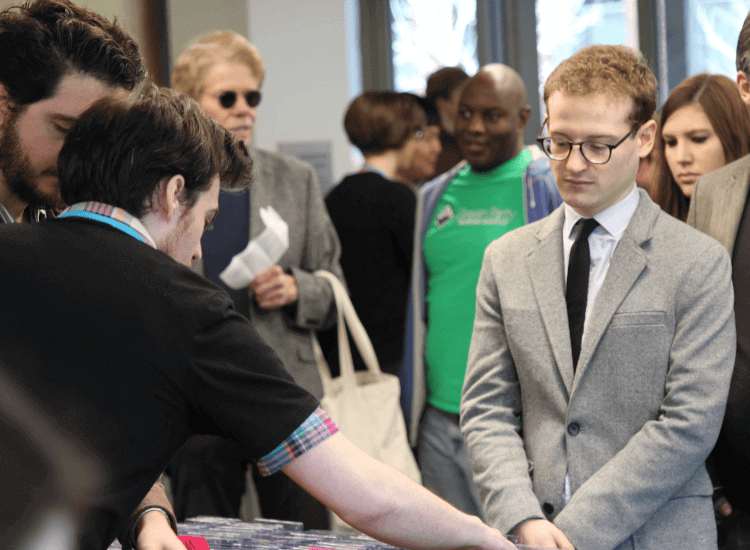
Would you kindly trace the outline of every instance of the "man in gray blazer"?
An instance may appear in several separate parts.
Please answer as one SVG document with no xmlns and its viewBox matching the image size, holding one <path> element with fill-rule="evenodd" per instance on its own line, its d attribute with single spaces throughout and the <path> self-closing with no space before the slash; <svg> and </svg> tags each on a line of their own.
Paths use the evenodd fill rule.
<svg viewBox="0 0 750 550">
<path fill-rule="evenodd" d="M 719 545 L 722 550 L 737 550 L 750 549 L 750 476 L 747 465 L 750 460 L 750 413 L 748 397 L 750 390 L 750 278 L 750 262 L 748 258 L 750 222 L 746 221 L 748 209 L 747 197 L 750 186 L 750 156 L 745 156 L 701 178 L 694 187 L 687 220 L 689 224 L 715 238 L 726 248 L 732 259 L 737 345 L 735 364 L 723 426 L 710 460 L 713 469 L 715 487 L 714 500 L 718 521 Z M 736 60 L 738 88 L 744 102 L 750 106 L 750 14 L 747 15 L 738 38 Z"/>
<path fill-rule="evenodd" d="M 278 262 L 257 276 L 246 289 L 235 290 L 225 287 L 240 312 L 249 318 L 260 335 L 274 350 L 297 383 L 318 398 L 322 397 L 323 390 L 312 346 L 312 331 L 326 327 L 334 321 L 335 309 L 331 287 L 326 280 L 313 274 L 316 270 L 325 269 L 344 279 L 339 263 L 340 244 L 324 204 L 313 167 L 291 157 L 250 147 L 253 162 L 252 181 L 247 194 L 223 193 L 219 200 L 221 215 L 202 239 L 205 276 L 223 286 L 218 276 L 236 254 L 265 229 L 260 213 L 261 208 L 272 206 L 289 226 L 289 248 Z M 171 86 L 196 100 L 205 112 L 247 144 L 251 143 L 265 71 L 263 60 L 256 48 L 243 37 L 230 31 L 218 31 L 200 38 L 182 53 L 173 70 Z M 173 476 L 176 482 L 175 509 L 178 518 L 200 514 L 237 516 L 245 483 L 246 457 L 236 445 L 215 440 L 208 443 L 195 442 L 194 449 L 183 448 L 182 454 L 173 464 Z M 267 518 L 300 521 L 308 528 L 328 528 L 326 509 L 285 476 L 275 475 L 264 478 L 252 468 L 262 514 Z"/>
<path fill-rule="evenodd" d="M 737 339 L 736 356 L 725 417 L 720 435 L 711 457 L 717 488 L 715 498 L 718 516 L 721 520 L 718 527 L 720 547 L 727 550 L 750 549 L 750 476 L 747 466 L 750 456 L 750 413 L 748 409 L 750 384 L 750 256 L 744 252 L 750 248 L 750 211 L 747 199 L 750 186 L 750 154 L 729 164 L 699 179 L 694 188 L 687 220 L 689 224 L 718 240 L 725 247 L 732 259 Z"/>
<path fill-rule="evenodd" d="M 655 78 L 638 54 L 622 46 L 590 46 L 559 65 L 545 84 L 548 137 L 540 138 L 565 204 L 546 219 L 519 229 L 492 243 L 486 252 L 477 291 L 477 309 L 461 409 L 461 420 L 488 523 L 503 531 L 520 535 L 526 544 L 582 550 L 716 548 L 710 481 L 703 463 L 717 439 L 733 366 L 735 340 L 730 259 L 716 241 L 663 213 L 634 183 L 640 159 L 649 153 L 654 141 Z"/>
<path fill-rule="evenodd" d="M 747 200 L 750 187 L 750 154 L 737 160 L 699 179 L 694 188 L 687 220 L 689 224 L 718 240 L 726 249 L 732 258 L 737 344 L 734 369 L 724 421 L 720 435 L 711 457 L 716 479 L 717 489 L 715 496 L 717 512 L 721 520 L 719 524 L 719 540 L 721 549 L 734 550 L 750 548 L 750 477 L 747 466 L 750 456 L 750 414 L 748 397 L 750 390 L 750 257 L 746 252 L 750 247 L 750 205 Z"/>
</svg>

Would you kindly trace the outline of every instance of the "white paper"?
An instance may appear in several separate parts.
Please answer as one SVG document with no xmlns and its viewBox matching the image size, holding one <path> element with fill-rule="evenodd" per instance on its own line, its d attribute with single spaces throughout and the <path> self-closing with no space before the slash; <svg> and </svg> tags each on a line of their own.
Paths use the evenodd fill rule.
<svg viewBox="0 0 750 550">
<path fill-rule="evenodd" d="M 251 281 L 264 270 L 273 265 L 277 264 L 288 248 L 289 244 L 288 235 L 288 225 L 272 207 L 260 208 L 260 216 L 266 227 L 257 237 L 251 240 L 243 251 L 234 256 L 226 269 L 219 274 L 220 279 L 231 288 L 238 289 L 248 286 Z"/>
</svg>

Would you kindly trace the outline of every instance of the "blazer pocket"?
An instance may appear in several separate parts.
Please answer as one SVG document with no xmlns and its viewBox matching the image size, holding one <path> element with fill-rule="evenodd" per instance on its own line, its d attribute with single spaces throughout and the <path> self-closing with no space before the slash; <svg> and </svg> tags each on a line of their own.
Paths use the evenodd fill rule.
<svg viewBox="0 0 750 550">
<path fill-rule="evenodd" d="M 630 411 L 622 420 L 631 427 L 633 433 L 647 421 L 656 418 L 664 395 L 664 387 L 669 361 L 669 354 L 673 337 L 667 324 L 667 316 L 665 312 L 625 312 L 614 315 L 600 346 L 607 352 L 607 377 L 615 384 L 612 388 L 612 405 L 614 409 L 620 409 Z"/>
<path fill-rule="evenodd" d="M 657 326 L 663 326 L 666 322 L 666 312 L 656 311 L 654 312 L 628 312 L 616 313 L 613 317 L 610 323 L 610 327 L 622 327 Z"/>
</svg>

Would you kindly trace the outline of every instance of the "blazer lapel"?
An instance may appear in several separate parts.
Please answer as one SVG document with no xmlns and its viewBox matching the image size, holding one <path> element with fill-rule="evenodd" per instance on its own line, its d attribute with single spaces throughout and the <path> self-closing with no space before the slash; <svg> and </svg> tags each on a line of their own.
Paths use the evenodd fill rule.
<svg viewBox="0 0 750 550">
<path fill-rule="evenodd" d="M 542 222 L 536 236 L 539 242 L 528 255 L 529 272 L 538 306 L 561 378 L 569 396 L 573 383 L 573 371 L 571 347 L 564 288 L 562 238 L 562 228 L 564 217 L 564 208 L 559 208 Z"/>
<path fill-rule="evenodd" d="M 261 207 L 266 206 L 264 197 L 265 191 L 263 187 L 263 182 L 267 181 L 268 174 L 264 173 L 265 169 L 265 164 L 263 163 L 262 154 L 258 153 L 256 149 L 251 148 L 249 149 L 253 163 L 251 177 L 251 181 L 247 195 L 250 205 L 250 217 L 249 230 L 250 228 L 249 240 L 251 240 L 262 232 L 265 226 L 259 216 L 254 215 L 254 205 L 258 205 L 256 211 Z"/>
<path fill-rule="evenodd" d="M 591 358 L 614 315 L 648 263 L 647 257 L 641 246 L 651 238 L 655 220 L 661 211 L 659 207 L 653 203 L 645 192 L 641 191 L 638 205 L 612 256 L 609 269 L 591 312 L 591 317 L 587 322 L 577 369 L 573 391 L 586 370 Z"/>
<path fill-rule="evenodd" d="M 708 227 L 717 228 L 716 238 L 720 241 L 731 254 L 733 250 L 737 232 L 746 201 L 748 190 L 747 182 L 750 175 L 746 164 L 743 164 L 743 169 L 733 173 L 726 183 L 720 186 L 714 186 L 712 191 L 715 193 L 714 206 L 711 211 L 711 219 Z"/>
</svg>

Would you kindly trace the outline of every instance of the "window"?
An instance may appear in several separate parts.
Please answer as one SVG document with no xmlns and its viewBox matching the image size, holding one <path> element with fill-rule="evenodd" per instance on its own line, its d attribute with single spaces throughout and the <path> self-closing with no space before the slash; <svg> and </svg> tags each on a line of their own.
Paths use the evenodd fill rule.
<svg viewBox="0 0 750 550">
<path fill-rule="evenodd" d="M 639 44 L 637 20 L 637 8 L 635 0 L 536 0 L 538 77 L 540 103 L 540 112 L 545 112 L 545 107 L 542 100 L 544 83 L 557 65 L 583 47 L 593 44 L 624 44 L 638 49 Z"/>
<path fill-rule="evenodd" d="M 444 66 L 460 66 L 469 74 L 475 73 L 479 68 L 477 49 L 476 0 L 390 0 L 393 72 L 394 88 L 400 91 L 411 91 L 423 93 L 427 77 L 437 69 Z"/>
<path fill-rule="evenodd" d="M 750 10 L 750 0 L 685 0 L 685 36 L 687 55 L 687 76 L 704 72 L 725 74 L 734 80 L 736 74 L 735 61 L 737 40 L 745 18 Z"/>
</svg>

